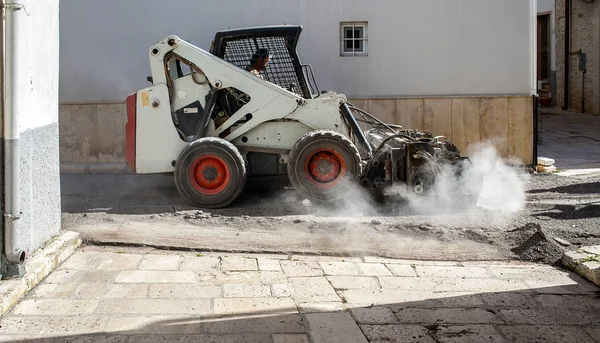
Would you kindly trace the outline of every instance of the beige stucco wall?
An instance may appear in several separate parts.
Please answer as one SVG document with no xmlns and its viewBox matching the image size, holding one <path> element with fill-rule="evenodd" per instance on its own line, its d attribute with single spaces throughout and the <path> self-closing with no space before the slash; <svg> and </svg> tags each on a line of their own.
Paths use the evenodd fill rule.
<svg viewBox="0 0 600 343">
<path fill-rule="evenodd" d="M 476 143 L 487 141 L 493 143 L 502 157 L 517 157 L 525 164 L 532 163 L 533 145 L 533 115 L 532 98 L 528 96 L 501 96 L 497 97 L 463 97 L 417 98 L 361 99 L 351 99 L 353 104 L 373 114 L 385 122 L 432 132 L 435 135 L 446 135 L 463 151 L 467 154 Z M 125 104 L 66 104 L 60 106 L 60 153 L 63 173 L 82 172 L 125 172 L 124 141 L 126 114 Z"/>
<path fill-rule="evenodd" d="M 569 109 L 580 113 L 582 109 L 583 72 L 579 70 L 579 57 L 577 52 L 581 51 L 587 54 L 587 70 L 584 81 L 585 87 L 585 113 L 591 113 L 600 114 L 600 2 L 586 3 L 580 0 L 572 0 L 570 57 L 569 100 Z M 556 0 L 556 67 L 557 71 L 556 80 L 557 89 L 556 94 L 556 106 L 563 107 L 565 103 L 564 85 L 565 71 L 565 36 L 565 0 Z"/>
</svg>

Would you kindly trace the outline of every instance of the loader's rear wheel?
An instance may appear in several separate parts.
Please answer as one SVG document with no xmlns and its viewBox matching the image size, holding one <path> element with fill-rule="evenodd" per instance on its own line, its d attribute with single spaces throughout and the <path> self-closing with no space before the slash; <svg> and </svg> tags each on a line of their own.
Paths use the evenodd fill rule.
<svg viewBox="0 0 600 343">
<path fill-rule="evenodd" d="M 191 143 L 181 152 L 175 166 L 174 175 L 176 187 L 185 198 L 196 206 L 207 208 L 221 208 L 229 205 L 238 198 L 244 187 L 246 179 L 246 173 L 244 161 L 237 148 L 227 141 L 219 138 L 202 138 Z"/>
<path fill-rule="evenodd" d="M 288 174 L 292 185 L 302 194 L 312 200 L 317 200 L 321 201 L 334 200 L 346 195 L 348 191 L 355 187 L 361 174 L 360 155 L 354 144 L 344 136 L 334 131 L 328 130 L 317 130 L 308 133 L 299 139 L 291 149 L 288 166 Z"/>
</svg>

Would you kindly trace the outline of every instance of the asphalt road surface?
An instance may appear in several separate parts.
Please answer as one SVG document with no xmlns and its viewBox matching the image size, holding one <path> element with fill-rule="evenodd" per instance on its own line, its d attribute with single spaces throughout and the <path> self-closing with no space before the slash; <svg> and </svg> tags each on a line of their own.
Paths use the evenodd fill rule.
<svg viewBox="0 0 600 343">
<path fill-rule="evenodd" d="M 534 175 L 502 165 L 494 165 L 489 168 L 485 186 L 476 208 L 458 212 L 446 211 L 443 203 L 392 202 L 382 205 L 370 201 L 368 196 L 359 191 L 331 207 L 318 207 L 300 198 L 293 189 L 286 188 L 275 191 L 264 191 L 249 187 L 235 203 L 228 208 L 216 210 L 199 209 L 188 204 L 177 192 L 171 174 L 149 175 L 62 175 L 63 229 L 80 232 L 84 241 L 105 244 L 145 245 L 164 248 L 204 251 L 261 252 L 340 255 L 347 256 L 378 256 L 409 259 L 450 260 L 491 260 L 518 259 L 548 263 L 556 263 L 565 249 L 575 249 L 581 245 L 600 244 L 600 174 L 571 177 L 556 175 Z"/>
</svg>

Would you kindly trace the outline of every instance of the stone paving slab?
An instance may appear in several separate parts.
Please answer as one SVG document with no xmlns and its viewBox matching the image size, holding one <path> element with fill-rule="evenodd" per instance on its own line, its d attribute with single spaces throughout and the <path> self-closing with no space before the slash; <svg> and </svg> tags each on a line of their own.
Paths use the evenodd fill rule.
<svg viewBox="0 0 600 343">
<path fill-rule="evenodd" d="M 578 251 L 571 251 L 565 252 L 562 258 L 562 263 L 566 266 L 578 273 L 600 287 L 600 246 L 590 246 L 578 249 Z"/>
<path fill-rule="evenodd" d="M 98 267 L 99 270 L 137 270 L 139 266 L 143 256 L 132 254 L 111 254 L 106 258 L 102 262 Z"/>
<path fill-rule="evenodd" d="M 180 263 L 181 257 L 177 255 L 176 256 L 154 255 L 146 255 L 141 262 L 139 269 L 142 270 L 164 270 L 162 271 L 171 270 L 177 270 Z"/>
<path fill-rule="evenodd" d="M 282 267 L 284 272 L 289 276 L 322 276 L 324 273 L 319 263 L 312 261 L 281 261 L 280 263 Z"/>
<path fill-rule="evenodd" d="M 359 271 L 353 262 L 320 262 L 320 264 L 326 276 L 327 275 L 350 276 L 354 276 L 359 275 Z"/>
<path fill-rule="evenodd" d="M 596 255 L 600 255 L 600 245 L 596 246 L 586 246 L 581 248 L 582 251 L 589 254 Z"/>
<path fill-rule="evenodd" d="M 322 302 L 341 301 L 330 282 L 324 277 L 293 277 L 289 278 L 292 289 L 292 297 L 299 302 Z"/>
<path fill-rule="evenodd" d="M 594 339 L 598 342 L 600 342 L 600 327 L 597 327 L 593 328 L 585 328 L 585 332 L 587 333 Z"/>
<path fill-rule="evenodd" d="M 600 342 L 600 288 L 573 272 L 544 265 L 516 262 L 403 261 L 370 257 L 340 258 L 296 257 L 269 255 L 168 252 L 144 248 L 84 247 L 79 249 L 0 319 L 0 342 L 22 341 L 32 343 L 65 342 L 85 343 L 92 342 L 263 342 L 267 343 L 384 342 Z M 1 282 L 0 291 L 12 284 Z"/>
<path fill-rule="evenodd" d="M 332 313 L 312 313 L 305 316 L 309 325 L 311 335 L 315 343 L 368 343 L 368 341 L 350 314 L 346 312 L 336 312 Z"/>
<path fill-rule="evenodd" d="M 37 285 L 62 263 L 70 257 L 81 244 L 79 233 L 66 231 L 61 234 L 40 250 L 36 252 L 24 262 L 25 275 L 21 279 L 0 281 L 0 317 L 4 315 L 11 310 L 20 299 Z"/>
<path fill-rule="evenodd" d="M 371 307 L 360 307 L 351 309 L 351 313 L 358 324 L 379 324 L 383 325 L 400 323 L 398 319 L 394 313 L 389 307 L 381 306 L 375 306 Z"/>
<path fill-rule="evenodd" d="M 258 271 L 258 261 L 254 258 L 249 258 L 234 256 L 225 256 L 221 258 L 221 270 L 226 271 Z"/>
<path fill-rule="evenodd" d="M 222 297 L 222 287 L 217 285 L 213 286 L 209 285 L 187 284 L 182 284 L 166 283 L 164 284 L 152 284 L 148 285 L 148 293 L 147 297 L 151 298 L 168 299 L 209 299 Z"/>
<path fill-rule="evenodd" d="M 100 298 L 132 299 L 141 298 L 146 298 L 148 295 L 148 284 L 118 284 L 96 283 L 82 283 L 74 290 L 74 296 L 77 298 L 93 298 L 91 299 Z"/>
<path fill-rule="evenodd" d="M 356 266 L 361 271 L 361 275 L 370 276 L 393 276 L 391 270 L 383 264 L 379 263 L 357 263 Z"/>
<path fill-rule="evenodd" d="M 167 316 L 163 315 L 157 316 L 141 316 L 131 316 L 113 317 L 108 319 L 106 325 L 105 330 L 107 333 L 143 335 L 192 335 L 196 333 L 202 332 L 203 327 L 203 323 L 195 317 L 187 317 Z"/>
<path fill-rule="evenodd" d="M 379 288 L 379 284 L 378 280 L 374 277 L 354 276 L 328 276 L 327 279 L 330 283 L 335 289 L 375 289 Z"/>
<path fill-rule="evenodd" d="M 281 267 L 278 260 L 274 259 L 262 258 L 258 258 L 258 264 L 259 270 L 264 271 L 282 271 Z"/>
<path fill-rule="evenodd" d="M 271 297 L 271 288 L 267 285 L 258 285 L 236 284 L 224 284 L 223 287 L 223 296 L 226 298 L 234 298 L 255 297 L 259 298 L 264 297 Z"/>
<path fill-rule="evenodd" d="M 270 313 L 279 313 L 283 314 L 292 313 L 297 313 L 298 311 L 297 307 L 293 300 L 288 298 L 223 298 L 223 299 L 214 299 L 214 314 L 221 316 L 230 315 L 236 315 L 240 314 L 244 315 L 249 314 Z"/>
<path fill-rule="evenodd" d="M 441 343 L 451 342 L 456 343 L 461 342 L 494 343 L 504 343 L 509 341 L 492 325 L 465 325 L 463 326 L 440 326 L 433 330 L 432 335 Z"/>
<path fill-rule="evenodd" d="M 294 334 L 295 335 L 289 334 L 275 334 L 271 337 L 273 338 L 273 343 L 309 343 L 309 340 L 308 335 L 304 334 L 300 335 Z"/>
<path fill-rule="evenodd" d="M 416 325 L 361 325 L 361 329 L 370 342 L 396 342 L 433 343 L 436 341 L 429 334 L 429 330 L 422 326 Z"/>
<path fill-rule="evenodd" d="M 516 326 L 499 326 L 500 330 L 509 341 L 518 341 L 536 343 L 589 343 L 596 342 L 583 330 L 579 327 L 575 326 L 538 326 L 534 325 L 530 326 L 524 326 L 518 325 Z"/>
</svg>

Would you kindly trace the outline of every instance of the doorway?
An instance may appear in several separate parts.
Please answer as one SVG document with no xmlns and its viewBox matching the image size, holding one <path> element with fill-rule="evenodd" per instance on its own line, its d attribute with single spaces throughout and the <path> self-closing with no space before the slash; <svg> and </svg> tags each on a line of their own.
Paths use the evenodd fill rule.
<svg viewBox="0 0 600 343">
<path fill-rule="evenodd" d="M 551 20 L 551 13 L 539 13 L 537 19 L 537 65 L 538 87 L 538 92 L 540 104 L 545 107 L 551 106 L 552 100 L 551 57 Z"/>
</svg>

